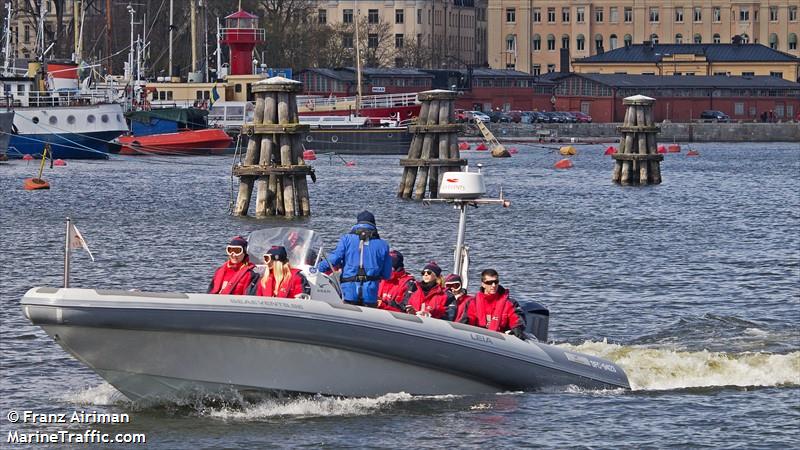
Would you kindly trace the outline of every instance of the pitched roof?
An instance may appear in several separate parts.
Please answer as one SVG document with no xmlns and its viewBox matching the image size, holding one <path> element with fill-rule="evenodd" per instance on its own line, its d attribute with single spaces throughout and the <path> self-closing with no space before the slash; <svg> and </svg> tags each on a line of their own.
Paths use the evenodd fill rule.
<svg viewBox="0 0 800 450">
<path fill-rule="evenodd" d="M 800 89 L 800 84 L 780 78 L 769 76 L 755 76 L 751 77 L 735 76 L 706 76 L 648 75 L 606 74 L 582 74 L 574 73 L 570 75 L 588 79 L 607 86 L 618 88 L 744 88 L 779 89 Z"/>
<path fill-rule="evenodd" d="M 612 50 L 596 55 L 576 60 L 577 63 L 655 63 L 661 61 L 663 57 L 679 54 L 685 54 L 704 55 L 709 62 L 789 62 L 800 63 L 800 59 L 789 54 L 778 51 L 761 44 L 655 44 L 651 45 L 643 44 L 634 44 L 629 46 Z"/>
</svg>

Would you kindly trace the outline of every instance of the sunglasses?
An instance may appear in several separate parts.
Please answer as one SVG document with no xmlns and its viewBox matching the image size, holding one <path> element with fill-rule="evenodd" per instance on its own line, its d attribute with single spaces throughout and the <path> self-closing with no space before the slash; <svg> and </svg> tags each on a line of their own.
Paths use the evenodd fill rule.
<svg viewBox="0 0 800 450">
<path fill-rule="evenodd" d="M 433 271 L 429 270 L 424 270 L 420 273 L 422 273 L 422 275 L 435 275 L 435 273 Z"/>
<path fill-rule="evenodd" d="M 461 285 L 461 283 L 446 283 L 445 286 L 448 289 L 460 289 Z"/>
<path fill-rule="evenodd" d="M 262 256 L 265 263 L 269 263 L 272 262 L 273 259 L 271 254 L 266 254 Z"/>
<path fill-rule="evenodd" d="M 493 279 L 491 280 L 483 280 L 482 283 L 484 284 L 491 285 L 495 285 L 499 284 L 499 280 L 497 279 Z"/>
<path fill-rule="evenodd" d="M 244 251 L 243 247 L 241 246 L 227 246 L 226 248 L 226 252 L 231 255 L 236 256 L 237 256 L 241 255 Z"/>
</svg>

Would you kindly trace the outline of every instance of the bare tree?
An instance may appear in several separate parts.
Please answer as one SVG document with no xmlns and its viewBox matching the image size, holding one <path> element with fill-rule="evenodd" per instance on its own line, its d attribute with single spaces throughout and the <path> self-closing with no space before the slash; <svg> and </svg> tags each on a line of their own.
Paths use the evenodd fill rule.
<svg viewBox="0 0 800 450">
<path fill-rule="evenodd" d="M 397 62 L 400 62 L 402 67 L 430 67 L 432 59 L 432 50 L 426 45 L 415 38 L 412 40 L 404 40 L 403 47 L 397 50 L 396 58 Z"/>
</svg>

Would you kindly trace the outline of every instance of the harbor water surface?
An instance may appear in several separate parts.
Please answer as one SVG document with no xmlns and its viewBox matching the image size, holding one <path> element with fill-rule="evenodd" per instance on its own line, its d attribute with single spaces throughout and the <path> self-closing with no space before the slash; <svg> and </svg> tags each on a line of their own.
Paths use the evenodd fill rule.
<svg viewBox="0 0 800 450">
<path fill-rule="evenodd" d="M 509 209 L 487 206 L 469 211 L 468 237 L 473 283 L 482 268 L 498 268 L 502 282 L 516 298 L 536 300 L 551 308 L 550 341 L 613 360 L 628 372 L 633 391 L 586 391 L 575 389 L 528 393 L 510 392 L 493 395 L 413 397 L 405 393 L 354 399 L 313 397 L 210 402 L 194 399 L 146 405 L 131 403 L 24 318 L 18 302 L 31 286 L 62 286 L 64 219 L 69 215 L 83 233 L 97 261 L 78 251 L 72 257 L 73 287 L 204 292 L 214 270 L 225 258 L 224 246 L 232 236 L 269 226 L 299 225 L 320 231 L 330 249 L 363 208 L 375 212 L 381 235 L 404 253 L 407 268 L 416 274 L 430 259 L 451 267 L 458 213 L 451 207 L 396 199 L 401 172 L 397 157 L 343 157 L 357 164 L 345 167 L 341 158 L 321 155 L 314 163 L 318 181 L 310 186 L 313 217 L 303 221 L 240 219 L 227 214 L 239 182 L 230 177 L 231 157 L 118 157 L 102 162 L 69 161 L 67 166 L 44 170 L 51 191 L 23 192 L 22 179 L 36 174 L 38 164 L 16 161 L 0 166 L 2 242 L 0 288 L 0 432 L 0 447 L 6 447 L 9 433 L 83 431 L 88 425 L 10 423 L 8 411 L 67 413 L 74 411 L 129 413 L 130 424 L 90 426 L 108 433 L 146 433 L 148 447 L 168 449 L 302 447 L 356 447 L 389 448 L 461 447 L 642 448 L 681 447 L 800 448 L 800 150 L 797 144 L 708 144 L 693 145 L 700 157 L 669 153 L 662 164 L 663 185 L 646 187 L 620 187 L 610 183 L 613 161 L 602 154 L 606 146 L 580 146 L 572 170 L 556 171 L 557 151 L 539 146 L 518 145 L 519 153 L 508 159 L 493 159 L 485 152 L 463 152 L 473 166 L 483 163 L 490 194 L 502 192 L 513 202 Z"/>
</svg>

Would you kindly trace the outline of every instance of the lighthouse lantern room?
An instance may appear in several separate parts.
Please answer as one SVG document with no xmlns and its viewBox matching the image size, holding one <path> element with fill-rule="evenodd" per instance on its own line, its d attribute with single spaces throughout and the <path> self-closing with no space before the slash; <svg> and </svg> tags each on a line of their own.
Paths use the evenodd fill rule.
<svg viewBox="0 0 800 450">
<path fill-rule="evenodd" d="M 228 46 L 230 50 L 230 61 L 231 75 L 248 75 L 252 74 L 252 55 L 255 45 L 265 41 L 265 30 L 258 27 L 258 17 L 240 8 L 237 12 L 225 17 L 225 27 L 221 31 L 221 43 Z"/>
</svg>

